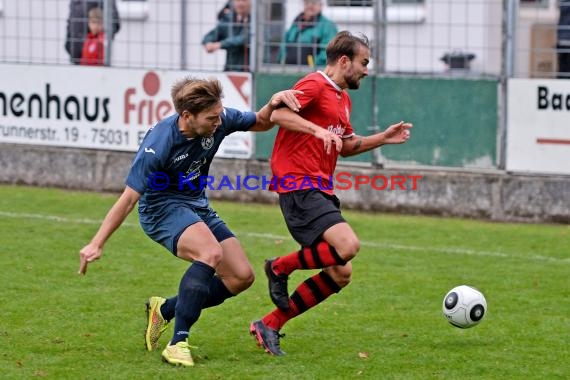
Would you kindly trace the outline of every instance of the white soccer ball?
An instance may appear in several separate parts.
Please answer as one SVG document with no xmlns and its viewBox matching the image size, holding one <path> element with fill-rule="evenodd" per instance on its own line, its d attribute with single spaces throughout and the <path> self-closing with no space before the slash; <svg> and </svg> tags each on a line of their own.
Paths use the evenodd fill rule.
<svg viewBox="0 0 570 380">
<path fill-rule="evenodd" d="M 484 295 L 477 289 L 467 285 L 461 285 L 450 290 L 445 296 L 443 300 L 442 310 L 445 317 L 453 326 L 464 329 L 472 327 L 478 324 L 483 318 L 487 311 L 487 304 Z"/>
</svg>

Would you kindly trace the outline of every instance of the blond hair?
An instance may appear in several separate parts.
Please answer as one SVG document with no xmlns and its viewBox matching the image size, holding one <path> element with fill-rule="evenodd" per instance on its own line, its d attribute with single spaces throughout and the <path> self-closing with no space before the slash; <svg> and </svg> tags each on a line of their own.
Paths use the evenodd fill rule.
<svg viewBox="0 0 570 380">
<path fill-rule="evenodd" d="M 200 79 L 191 77 L 187 77 L 176 82 L 172 87 L 171 96 L 176 112 L 180 114 L 185 110 L 195 115 L 209 108 L 218 104 L 223 96 L 223 92 L 221 84 L 216 78 L 206 79 Z"/>
</svg>

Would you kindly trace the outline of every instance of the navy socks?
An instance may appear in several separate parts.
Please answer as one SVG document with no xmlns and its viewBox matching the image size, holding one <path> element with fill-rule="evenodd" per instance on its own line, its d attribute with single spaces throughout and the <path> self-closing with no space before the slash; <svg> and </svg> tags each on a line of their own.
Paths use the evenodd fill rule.
<svg viewBox="0 0 570 380">
<path fill-rule="evenodd" d="M 218 276 L 214 276 L 211 282 L 210 286 L 208 299 L 206 301 L 203 306 L 203 308 L 207 308 L 219 305 L 225 301 L 225 299 L 229 298 L 234 296 L 226 287 L 222 281 Z"/>
<path fill-rule="evenodd" d="M 174 334 L 170 344 L 174 345 L 179 342 L 186 340 L 189 334 L 190 327 L 198 320 L 202 309 L 209 295 L 210 285 L 214 276 L 215 272 L 214 268 L 201 262 L 195 261 L 188 269 L 183 276 L 180 283 L 178 295 L 178 300 L 175 307 L 175 313 Z"/>
<path fill-rule="evenodd" d="M 209 293 L 208 297 L 204 304 L 202 308 L 203 309 L 219 305 L 225 301 L 225 299 L 229 298 L 234 296 L 226 287 L 222 281 L 218 276 L 214 276 L 210 284 Z M 161 316 L 168 321 L 172 320 L 175 316 L 175 309 L 178 298 L 178 296 L 174 296 L 167 299 L 161 307 Z"/>
</svg>

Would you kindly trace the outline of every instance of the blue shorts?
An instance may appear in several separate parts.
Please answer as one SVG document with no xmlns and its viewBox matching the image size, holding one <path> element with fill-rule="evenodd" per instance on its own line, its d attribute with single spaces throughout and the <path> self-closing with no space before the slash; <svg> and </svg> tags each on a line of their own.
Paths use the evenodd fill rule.
<svg viewBox="0 0 570 380">
<path fill-rule="evenodd" d="M 140 223 L 144 231 L 149 237 L 169 250 L 172 254 L 176 255 L 177 251 L 177 244 L 180 237 L 186 228 L 198 222 L 203 221 L 210 229 L 219 243 L 226 239 L 235 236 L 229 229 L 225 223 L 211 207 L 199 207 L 178 201 L 170 203 L 165 202 L 158 207 L 153 207 L 151 212 L 147 207 L 139 209 L 139 217 Z"/>
</svg>

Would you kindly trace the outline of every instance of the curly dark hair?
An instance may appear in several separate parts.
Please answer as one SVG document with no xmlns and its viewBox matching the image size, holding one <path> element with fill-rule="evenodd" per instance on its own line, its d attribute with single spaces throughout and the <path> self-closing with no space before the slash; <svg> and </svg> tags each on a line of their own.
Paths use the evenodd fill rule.
<svg viewBox="0 0 570 380">
<path fill-rule="evenodd" d="M 327 64 L 334 64 L 343 56 L 347 56 L 351 61 L 358 53 L 360 45 L 370 50 L 369 40 L 367 36 L 361 33 L 357 34 L 354 34 L 349 31 L 342 31 L 337 33 L 333 39 L 328 44 L 326 48 Z"/>
</svg>

